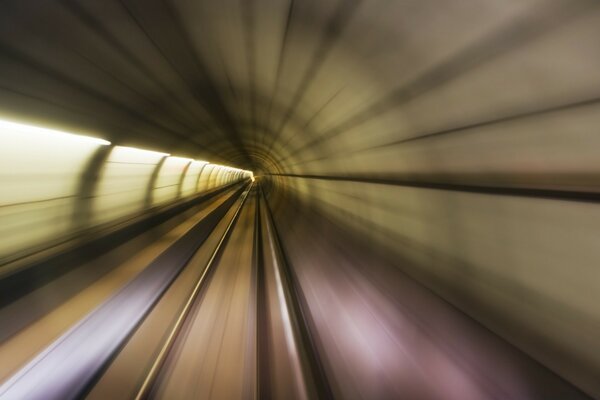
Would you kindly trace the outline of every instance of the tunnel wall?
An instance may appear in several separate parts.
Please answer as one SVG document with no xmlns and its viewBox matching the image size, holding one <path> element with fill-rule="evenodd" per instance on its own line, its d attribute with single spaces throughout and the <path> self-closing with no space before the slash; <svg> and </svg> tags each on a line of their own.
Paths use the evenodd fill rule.
<svg viewBox="0 0 600 400">
<path fill-rule="evenodd" d="M 278 177 L 271 196 L 278 209 L 277 218 L 281 223 L 292 224 L 299 209 L 305 207 L 318 211 L 323 217 L 331 220 L 346 232 L 353 232 L 363 243 L 381 254 L 385 254 L 404 272 L 543 364 L 591 393 L 600 394 L 597 372 L 600 368 L 600 354 L 597 346 L 599 313 L 597 303 L 599 288 L 597 262 L 600 257 L 600 248 L 597 244 L 597 233 L 600 228 L 600 213 L 596 204 L 566 199 L 555 199 L 483 190 L 476 192 L 449 188 L 419 187 L 381 182 L 364 182 L 298 177 Z"/>
<path fill-rule="evenodd" d="M 141 213 L 248 178 L 241 171 L 226 167 L 200 162 L 156 152 L 121 146 L 112 146 L 99 140 L 48 131 L 23 125 L 4 122 L 0 127 L 0 185 L 0 267 L 4 264 L 66 240 L 93 228 L 124 221 Z M 208 180 L 208 174 L 213 174 L 214 179 Z"/>
<path fill-rule="evenodd" d="M 336 46 L 303 98 L 302 105 L 321 104 L 308 112 L 298 105 L 299 114 L 312 116 L 305 124 L 288 122 L 280 135 L 281 147 L 273 146 L 281 155 L 279 169 L 266 174 L 279 223 L 292 224 L 299 207 L 314 209 L 380 253 L 389 255 L 399 269 L 552 370 L 594 396 L 600 396 L 600 324 L 598 264 L 600 257 L 597 234 L 600 229 L 598 161 L 600 111 L 597 39 L 600 15 L 596 2 L 541 2 L 434 2 L 438 8 L 423 9 L 398 3 L 388 14 L 394 21 L 406 14 L 406 20 L 394 24 L 380 15 L 380 24 L 372 24 L 368 12 L 376 7 L 362 7 L 344 31 L 345 44 L 352 43 L 353 58 Z M 438 31 L 417 28 L 419 22 Z M 366 40 L 367 32 L 378 40 Z M 454 11 L 459 18 L 446 18 Z"/>
</svg>

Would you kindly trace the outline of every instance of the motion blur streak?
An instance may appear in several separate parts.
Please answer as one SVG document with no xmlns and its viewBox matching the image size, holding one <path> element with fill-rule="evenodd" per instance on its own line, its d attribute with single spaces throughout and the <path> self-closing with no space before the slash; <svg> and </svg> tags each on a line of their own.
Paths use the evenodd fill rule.
<svg viewBox="0 0 600 400">
<path fill-rule="evenodd" d="M 600 399 L 600 244 L 597 233 L 600 229 L 600 50 L 600 2 L 594 0 L 75 0 L 3 0 L 0 9 L 0 399 L 88 398 L 92 399 L 171 398 L 476 400 L 483 399 Z"/>
</svg>

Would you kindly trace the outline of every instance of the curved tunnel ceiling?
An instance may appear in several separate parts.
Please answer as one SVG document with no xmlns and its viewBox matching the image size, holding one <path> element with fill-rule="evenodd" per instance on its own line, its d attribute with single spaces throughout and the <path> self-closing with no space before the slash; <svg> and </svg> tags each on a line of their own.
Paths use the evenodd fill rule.
<svg viewBox="0 0 600 400">
<path fill-rule="evenodd" d="M 21 0 L 4 2 L 0 25 L 1 79 L 0 105 L 4 113 L 99 134 L 115 142 L 138 144 L 271 173 L 311 174 L 320 173 L 420 173 L 437 173 L 435 146 L 417 147 L 419 161 L 414 164 L 411 153 L 404 161 L 401 154 L 409 141 L 452 133 L 568 106 L 591 96 L 589 77 L 582 77 L 579 63 L 545 66 L 546 55 L 551 52 L 573 56 L 592 49 L 591 37 L 570 49 L 552 37 L 579 35 L 572 27 L 592 23 L 590 12 L 598 8 L 594 1 L 471 1 L 467 2 L 425 1 L 275 1 L 271 0 L 210 2 L 188 1 L 75 1 L 45 2 Z M 455 160 L 440 159 L 440 163 L 451 167 Z"/>
</svg>

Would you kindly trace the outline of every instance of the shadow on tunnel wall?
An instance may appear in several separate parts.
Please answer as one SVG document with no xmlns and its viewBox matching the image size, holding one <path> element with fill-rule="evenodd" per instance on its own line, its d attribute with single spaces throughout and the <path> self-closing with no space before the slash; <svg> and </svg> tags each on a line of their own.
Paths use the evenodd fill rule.
<svg viewBox="0 0 600 400">
<path fill-rule="evenodd" d="M 80 240 L 103 228 L 125 223 L 145 213 L 156 212 L 162 207 L 247 179 L 245 172 L 163 153 L 122 146 L 113 146 L 107 141 L 8 122 L 0 122 L 0 170 L 4 171 L 1 179 L 3 189 L 0 198 L 0 229 L 3 239 L 0 243 L 0 264 L 3 268 L 2 275 L 6 275 L 9 263 L 12 267 L 22 259 L 74 239 Z"/>
</svg>

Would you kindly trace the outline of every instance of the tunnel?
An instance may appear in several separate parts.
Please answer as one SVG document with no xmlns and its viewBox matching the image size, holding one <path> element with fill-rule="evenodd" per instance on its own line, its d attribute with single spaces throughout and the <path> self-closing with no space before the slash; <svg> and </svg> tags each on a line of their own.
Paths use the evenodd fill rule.
<svg viewBox="0 0 600 400">
<path fill-rule="evenodd" d="M 600 2 L 592 0 L 2 0 L 0 8 L 0 399 L 169 399 L 564 400 L 600 398 L 600 50 Z"/>
</svg>

